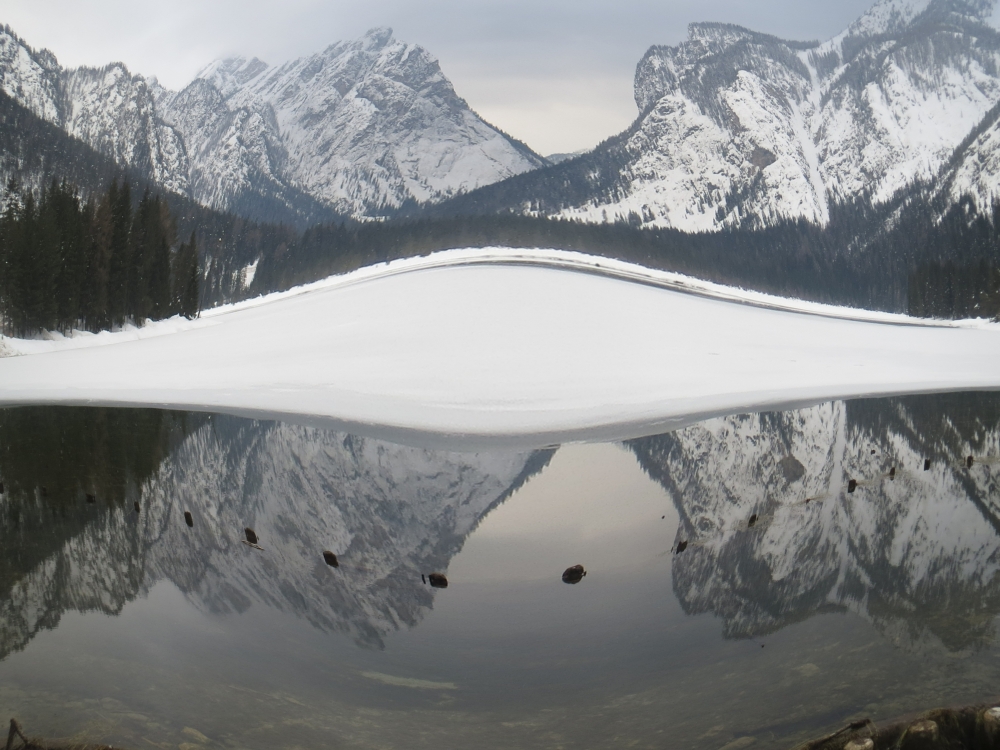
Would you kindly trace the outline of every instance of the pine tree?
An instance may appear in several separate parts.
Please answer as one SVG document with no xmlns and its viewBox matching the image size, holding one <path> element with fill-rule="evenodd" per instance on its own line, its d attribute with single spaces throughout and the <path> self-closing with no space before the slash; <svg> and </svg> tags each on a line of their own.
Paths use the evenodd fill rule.
<svg viewBox="0 0 1000 750">
<path fill-rule="evenodd" d="M 200 278 L 196 239 L 193 231 L 189 243 L 182 243 L 174 258 L 174 308 L 176 312 L 190 319 L 197 318 L 200 312 L 199 283 Z"/>
</svg>

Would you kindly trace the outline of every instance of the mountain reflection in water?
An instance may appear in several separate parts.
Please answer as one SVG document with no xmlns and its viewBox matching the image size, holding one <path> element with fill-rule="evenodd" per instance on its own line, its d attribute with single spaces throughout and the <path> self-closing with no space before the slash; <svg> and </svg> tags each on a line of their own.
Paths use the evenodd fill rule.
<svg viewBox="0 0 1000 750">
<path fill-rule="evenodd" d="M 288 424 L 159 411 L 52 407 L 0 410 L 0 712 L 16 713 L 34 732 L 70 735 L 86 717 L 104 717 L 86 727 L 86 737 L 119 745 L 256 746 L 340 744 L 346 747 L 685 746 L 785 747 L 865 714 L 879 720 L 941 702 L 984 700 L 1000 681 L 996 624 L 1000 606 L 1000 395 L 984 393 L 837 402 L 795 411 L 726 417 L 622 445 L 452 454 Z M 447 574 L 448 589 L 431 588 L 430 573 Z"/>
<path fill-rule="evenodd" d="M 689 549 L 673 565 L 673 590 L 687 613 L 711 612 L 723 618 L 726 637 L 759 637 L 818 612 L 848 608 L 861 614 L 897 644 L 919 649 L 939 644 L 950 650 L 984 647 L 996 639 L 995 618 L 1000 611 L 1000 399 L 994 394 L 955 394 L 938 396 L 838 402 L 791 412 L 754 414 L 713 420 L 670 434 L 630 442 L 644 469 L 670 492 L 681 518 L 678 537 L 689 542 Z M 755 513 L 761 520 L 749 528 L 746 520 Z M 850 479 L 857 478 L 857 490 L 848 493 Z M 969 454 L 980 459 L 967 467 Z"/>
<path fill-rule="evenodd" d="M 0 520 L 0 658 L 23 647 L 39 629 L 56 627 L 65 610 L 116 613 L 158 581 L 168 579 L 194 603 L 212 613 L 245 612 L 254 602 L 298 615 L 325 632 L 345 632 L 360 643 L 378 648 L 387 632 L 416 624 L 433 599 L 420 580 L 421 572 L 444 568 L 482 516 L 547 463 L 552 451 L 463 454 L 434 452 L 287 424 L 154 411 L 42 407 L 0 410 L 0 475 L 5 483 Z M 246 526 L 268 530 L 266 555 L 254 555 L 240 542 Z M 338 550 L 340 576 L 323 559 L 326 550 Z M 82 500 L 88 492 L 100 501 L 89 505 Z M 182 521 L 188 511 L 193 521 L 189 530 Z M 131 500 L 142 497 L 137 515 Z"/>
</svg>

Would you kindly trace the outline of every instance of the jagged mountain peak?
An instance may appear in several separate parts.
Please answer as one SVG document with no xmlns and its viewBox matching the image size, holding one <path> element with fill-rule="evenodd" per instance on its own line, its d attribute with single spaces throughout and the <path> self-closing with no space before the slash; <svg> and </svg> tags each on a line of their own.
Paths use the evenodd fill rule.
<svg viewBox="0 0 1000 750">
<path fill-rule="evenodd" d="M 50 53 L 37 53 L 5 26 L 0 33 L 0 89 L 22 106 L 123 165 L 144 172 L 161 185 L 191 197 L 202 204 L 261 220 L 304 225 L 343 218 L 383 216 L 407 204 L 432 202 L 542 166 L 546 161 L 479 118 L 454 91 L 435 57 L 422 47 L 395 39 L 389 27 L 372 28 L 360 39 L 338 42 L 321 51 L 274 67 L 255 57 L 236 56 L 211 62 L 180 92 L 169 91 L 156 80 L 133 74 L 121 63 L 64 71 Z"/>
<path fill-rule="evenodd" d="M 675 45 L 652 45 L 636 67 L 634 94 L 640 115 L 631 127 L 582 158 L 558 167 L 558 177 L 545 172 L 518 181 L 518 191 L 493 186 L 477 194 L 464 210 L 493 209 L 535 213 L 588 222 L 618 221 L 697 232 L 734 228 L 759 228 L 792 219 L 825 224 L 835 203 L 865 196 L 883 203 L 914 182 L 932 180 L 967 135 L 1000 99 L 1000 35 L 987 27 L 997 0 L 880 0 L 843 33 L 824 43 L 789 41 L 727 23 L 691 24 L 688 38 Z M 466 201 L 458 200 L 452 210 L 463 210 Z"/>
<path fill-rule="evenodd" d="M 360 216 L 380 216 L 405 204 L 433 201 L 541 166 L 545 161 L 480 119 L 456 93 L 433 55 L 418 45 L 396 39 L 389 27 L 378 27 L 358 39 L 337 42 L 320 51 L 270 68 L 257 59 L 233 58 L 210 64 L 199 76 L 220 91 L 233 118 L 191 118 L 179 110 L 188 106 L 176 97 L 167 113 L 168 122 L 177 124 L 187 141 L 200 144 L 195 157 L 201 185 L 212 190 L 199 199 L 226 208 L 237 195 L 222 188 L 237 173 L 249 189 L 252 174 L 265 174 L 272 181 L 311 195 L 338 213 Z M 253 133 L 240 134 L 249 126 Z"/>
</svg>

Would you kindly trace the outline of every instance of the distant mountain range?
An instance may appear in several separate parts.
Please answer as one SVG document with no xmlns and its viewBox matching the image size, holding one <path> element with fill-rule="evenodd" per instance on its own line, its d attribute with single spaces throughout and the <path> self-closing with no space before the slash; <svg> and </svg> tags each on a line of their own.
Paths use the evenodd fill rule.
<svg viewBox="0 0 1000 750">
<path fill-rule="evenodd" d="M 839 35 L 824 43 L 795 43 L 727 24 L 692 24 L 687 40 L 676 47 L 652 46 L 637 66 L 634 97 L 641 114 L 631 127 L 580 158 L 502 182 L 450 202 L 449 213 L 490 213 L 507 210 L 595 222 L 626 220 L 636 224 L 707 232 L 725 227 L 756 228 L 795 218 L 825 225 L 833 203 L 864 195 L 880 203 L 917 181 L 946 183 L 950 201 L 971 190 L 987 205 L 998 194 L 996 106 L 1000 101 L 1000 34 L 988 23 L 995 0 L 881 0 Z M 984 132 L 972 142 L 964 141 L 977 127 Z"/>
<path fill-rule="evenodd" d="M 433 57 L 421 47 L 395 40 L 390 29 L 374 29 L 357 41 L 334 44 L 322 52 L 272 68 L 259 60 L 231 59 L 212 63 L 181 92 L 171 92 L 116 63 L 100 68 L 64 69 L 49 50 L 35 51 L 6 26 L 0 32 L 0 89 L 40 118 L 54 124 L 125 167 L 140 170 L 164 188 L 191 197 L 203 205 L 261 220 L 307 224 L 340 216 L 373 217 L 389 214 L 404 205 L 437 201 L 549 163 L 544 159 L 478 117 L 456 93 Z"/>
<path fill-rule="evenodd" d="M 729 24 L 692 24 L 687 40 L 676 46 L 652 46 L 637 65 L 634 88 L 639 117 L 629 129 L 583 154 L 555 154 L 548 160 L 478 117 L 455 91 L 429 51 L 395 39 L 390 29 L 374 29 L 358 40 L 335 43 L 321 52 L 273 67 L 253 57 L 212 62 L 183 91 L 170 91 L 115 62 L 103 68 L 63 69 L 51 52 L 34 50 L 7 26 L 0 30 L 0 90 L 36 115 L 120 165 L 204 206 L 259 220 L 303 225 L 349 217 L 364 219 L 418 214 L 433 204 L 437 215 L 512 213 L 596 222 L 615 221 L 693 232 L 762 227 L 797 218 L 825 226 L 836 203 L 861 197 L 880 204 L 916 184 L 929 188 L 944 210 L 968 193 L 983 212 L 999 194 L 1000 34 L 990 23 L 996 0 L 879 0 L 860 18 L 827 42 L 791 42 Z"/>
</svg>

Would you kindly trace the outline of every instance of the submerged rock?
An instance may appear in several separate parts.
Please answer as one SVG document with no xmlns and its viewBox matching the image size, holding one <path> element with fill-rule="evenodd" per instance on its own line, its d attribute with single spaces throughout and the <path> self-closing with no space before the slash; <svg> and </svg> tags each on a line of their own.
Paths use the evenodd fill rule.
<svg viewBox="0 0 1000 750">
<path fill-rule="evenodd" d="M 974 457 L 971 455 L 969 455 L 966 460 L 966 466 L 967 468 L 971 468 L 973 466 L 974 462 Z"/>
<path fill-rule="evenodd" d="M 140 504 L 137 500 L 134 503 L 134 509 L 136 513 L 140 513 Z"/>
<path fill-rule="evenodd" d="M 192 515 L 190 511 L 184 511 L 184 517 L 185 521 L 188 527 L 193 527 L 193 519 Z"/>
<path fill-rule="evenodd" d="M 435 588 L 448 588 L 448 581 L 445 575 L 438 573 L 432 573 L 427 576 L 430 585 Z"/>
<path fill-rule="evenodd" d="M 328 566 L 335 567 L 335 568 L 339 567 L 339 562 L 337 556 L 331 551 L 324 551 L 323 556 L 324 560 Z"/>
<path fill-rule="evenodd" d="M 753 528 L 756 523 L 758 519 L 757 513 L 753 513 L 750 517 L 748 521 L 748 528 Z"/>
<path fill-rule="evenodd" d="M 924 464 L 924 471 L 926 471 L 930 469 L 931 462 L 930 459 L 925 459 Z"/>
<path fill-rule="evenodd" d="M 86 502 L 90 504 L 92 504 L 96 503 L 96 499 L 95 495 L 88 493 L 85 498 Z"/>
<path fill-rule="evenodd" d="M 848 490 L 847 488 L 848 493 L 854 493 L 856 489 L 858 484 L 856 479 L 850 479 L 848 485 Z"/>
<path fill-rule="evenodd" d="M 245 527 L 245 533 L 246 541 L 254 545 L 258 544 L 258 537 L 254 530 L 249 527 Z"/>
<path fill-rule="evenodd" d="M 676 555 L 681 553 L 688 547 L 688 542 L 686 540 L 678 543 L 676 550 Z"/>
<path fill-rule="evenodd" d="M 575 584 L 580 582 L 587 573 L 582 565 L 577 564 L 570 567 L 565 570 L 562 575 L 562 582 L 569 584 Z"/>
</svg>

